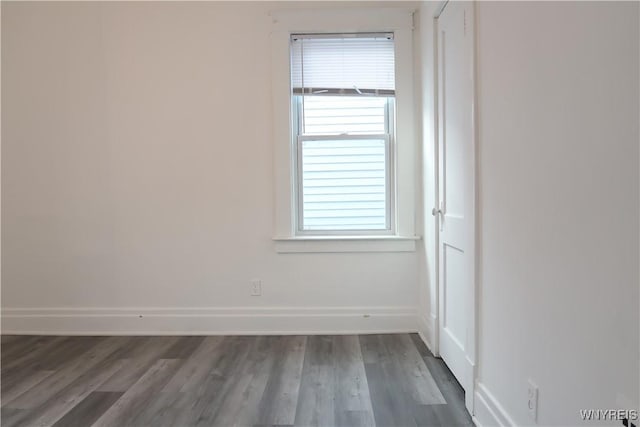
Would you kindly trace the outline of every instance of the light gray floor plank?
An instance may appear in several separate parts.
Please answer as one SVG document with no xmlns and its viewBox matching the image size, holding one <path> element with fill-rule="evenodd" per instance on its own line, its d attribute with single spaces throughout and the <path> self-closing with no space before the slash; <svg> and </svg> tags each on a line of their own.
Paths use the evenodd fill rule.
<svg viewBox="0 0 640 427">
<path fill-rule="evenodd" d="M 275 350 L 275 362 L 263 395 L 259 404 L 258 424 L 271 425 L 292 425 L 295 421 L 296 409 L 298 402 L 307 338 L 303 336 L 288 336 L 279 338 L 278 346 Z"/>
<path fill-rule="evenodd" d="M 172 379 L 167 384 L 162 391 L 167 393 L 186 392 L 193 392 L 205 382 L 209 373 L 212 371 L 219 356 L 220 348 L 220 344 L 224 338 L 222 337 L 206 337 L 187 359 L 183 363 Z"/>
<path fill-rule="evenodd" d="M 36 343 L 44 339 L 44 337 L 40 336 L 27 336 L 22 338 L 22 340 L 20 336 L 2 336 L 2 342 L 0 346 L 0 356 L 4 359 L 13 355 L 17 353 L 23 353 L 26 348 L 33 348 Z"/>
<path fill-rule="evenodd" d="M 20 341 L 21 341 L 21 336 L 19 335 L 2 335 L 0 338 L 0 345 L 4 346 L 5 344 L 9 344 L 13 342 Z M 30 336 L 33 337 L 38 337 L 36 336 Z"/>
<path fill-rule="evenodd" d="M 22 421 L 27 425 L 32 426 L 49 426 L 55 423 L 82 401 L 90 394 L 101 384 L 120 369 L 126 361 L 119 359 L 107 361 L 89 370 L 70 383 L 67 387 L 52 395 L 43 403 L 32 411 L 29 412 L 29 416 Z"/>
<path fill-rule="evenodd" d="M 141 376 L 139 380 L 130 387 L 101 417 L 96 420 L 93 426 L 98 427 L 102 427 L 111 426 L 116 427 L 128 425 L 136 425 L 136 417 L 141 413 L 152 398 L 165 384 L 174 373 L 177 368 L 179 360 L 175 359 L 160 359 L 155 363 Z"/>
<path fill-rule="evenodd" d="M 33 371 L 24 369 L 21 376 L 15 375 L 12 379 L 2 377 L 2 405 L 5 406 L 10 403 L 18 396 L 26 392 L 36 386 L 46 378 L 56 372 L 52 370 L 47 371 L 43 370 L 39 370 Z"/>
<path fill-rule="evenodd" d="M 0 414 L 1 418 L 1 425 L 4 427 L 12 427 L 20 425 L 21 420 L 26 416 L 27 410 L 3 407 Z"/>
<path fill-rule="evenodd" d="M 386 335 L 381 338 L 385 344 L 388 352 L 394 355 L 393 360 L 399 370 L 404 387 L 412 396 L 416 404 L 421 405 L 446 404 L 445 400 L 421 356 L 410 337 L 406 334 L 402 335 L 391 335 Z"/>
<path fill-rule="evenodd" d="M 241 340 L 236 337 L 207 337 L 196 350 L 183 366 L 163 388 L 161 392 L 138 419 L 140 425 L 165 426 L 195 426 L 201 418 L 206 419 L 213 418 L 225 394 L 223 390 L 226 383 L 234 378 L 234 370 L 238 359 L 242 358 L 249 343 L 246 338 Z M 243 343 L 247 345 L 246 349 Z"/>
<path fill-rule="evenodd" d="M 169 349 L 179 339 L 176 337 L 148 337 L 143 339 L 140 345 L 134 347 L 129 354 L 123 352 L 122 356 L 127 356 L 128 363 L 124 365 L 123 369 L 119 371 L 101 385 L 97 391 L 120 392 L 125 392 L 153 365 L 160 359 L 161 355 Z"/>
<path fill-rule="evenodd" d="M 238 380 L 231 388 L 221 405 L 221 409 L 216 415 L 212 425 L 219 426 L 252 426 L 257 422 L 258 418 L 259 403 L 264 393 L 276 356 L 274 348 L 277 343 L 277 337 L 257 337 L 253 342 L 248 355 L 239 369 Z"/>
<path fill-rule="evenodd" d="M 222 352 L 217 364 L 211 374 L 216 380 L 206 384 L 197 411 L 199 414 L 195 423 L 196 426 L 209 426 L 214 425 L 215 419 L 221 412 L 227 396 L 234 388 L 237 382 L 240 378 L 241 368 L 248 356 L 251 348 L 251 337 L 227 337 L 228 345 L 228 351 Z"/>
<path fill-rule="evenodd" d="M 409 426 L 413 427 L 418 425 L 413 414 L 415 402 L 410 394 L 406 391 L 404 382 L 403 373 L 394 357 L 394 353 L 385 343 L 385 335 L 360 336 L 361 345 L 374 413 L 376 425 L 381 426 Z"/>
<path fill-rule="evenodd" d="M 251 364 L 250 360 L 262 359 L 262 353 L 258 351 L 259 343 L 269 337 L 260 337 L 254 340 L 226 340 L 225 345 L 219 347 L 219 341 L 213 346 L 208 346 L 203 342 L 155 398 L 135 419 L 135 424 L 156 426 L 193 425 L 206 419 L 207 425 L 250 425 L 250 423 L 244 424 L 238 422 L 239 416 L 248 414 L 242 412 L 243 403 L 250 395 L 251 381 L 252 377 L 244 372 L 243 366 Z M 186 392 L 180 392 L 186 380 L 196 380 L 195 376 L 200 378 L 192 384 L 206 385 L 210 374 L 219 375 L 223 372 L 216 368 L 218 359 L 222 357 L 224 352 L 229 351 L 234 347 L 242 352 L 242 342 L 253 347 L 247 351 L 247 357 L 236 369 L 231 358 L 227 358 L 229 370 L 222 374 L 217 383 L 222 391 L 227 383 L 228 390 L 219 394 L 221 401 L 214 405 L 220 409 L 205 415 L 205 405 L 208 399 L 206 393 L 210 387 L 199 388 L 193 386 L 189 387 Z M 208 369 L 197 371 L 195 362 Z M 202 352 L 208 348 L 212 351 L 207 354 Z M 204 361 L 202 355 L 209 356 Z M 213 406 L 215 401 L 208 401 Z M 222 380 L 222 376 L 230 379 Z M 184 366 L 190 367 L 185 371 Z"/>
<path fill-rule="evenodd" d="M 434 357 L 421 339 L 417 334 L 411 334 L 411 338 L 417 350 L 425 362 L 445 400 L 447 402 L 446 409 L 450 414 L 453 421 L 448 421 L 449 424 L 459 426 L 474 426 L 473 422 L 466 409 L 464 391 L 442 359 Z M 443 407 L 440 411 L 445 411 Z"/>
<path fill-rule="evenodd" d="M 20 409 L 35 409 L 41 405 L 54 394 L 59 392 L 66 387 L 80 376 L 101 362 L 111 354 L 117 350 L 113 345 L 111 337 L 97 341 L 93 341 L 94 347 L 89 349 L 87 346 L 88 340 L 77 346 L 65 346 L 65 351 L 77 350 L 84 347 L 85 352 L 72 353 L 66 354 L 67 358 L 66 362 L 57 362 L 58 368 L 52 375 L 48 376 L 39 383 L 37 387 L 31 388 L 11 401 L 5 406 Z M 57 358 L 61 358 L 60 352 L 54 352 Z M 44 362 L 44 366 L 49 365 Z M 49 356 L 43 355 L 45 358 Z"/>
<path fill-rule="evenodd" d="M 92 392 L 86 397 L 68 413 L 54 424 L 53 427 L 79 427 L 90 426 L 107 410 L 122 396 L 123 392 Z"/>
<path fill-rule="evenodd" d="M 303 369 L 295 420 L 295 426 L 328 426 L 335 425 L 335 400 L 334 396 L 335 384 L 335 378 L 333 374 L 334 363 L 333 354 L 333 336 L 311 336 L 307 340 Z"/>
<path fill-rule="evenodd" d="M 46 358 L 40 359 L 41 363 L 38 365 L 39 369 L 48 370 L 60 370 L 69 365 L 70 358 L 74 358 L 78 355 L 82 355 L 89 352 L 96 346 L 105 342 L 105 337 L 82 337 L 71 337 L 65 340 L 61 343 L 57 345 L 49 347 L 46 353 Z"/>
<path fill-rule="evenodd" d="M 40 370 L 48 370 L 40 366 L 45 363 L 44 359 L 44 355 L 48 354 L 49 350 L 56 347 L 65 341 L 69 337 L 61 337 L 41 336 L 32 341 L 33 337 L 25 337 L 28 344 L 23 346 L 16 344 L 14 351 L 8 350 L 1 355 L 1 372 L 3 381 L 10 377 L 12 373 L 20 373 L 23 369 Z"/>
<path fill-rule="evenodd" d="M 193 392 L 183 392 L 169 393 L 160 391 L 155 396 L 143 410 L 135 417 L 138 427 L 148 426 L 159 427 L 193 426 L 192 417 L 198 402 L 198 398 Z"/>
<path fill-rule="evenodd" d="M 167 351 L 159 358 L 166 359 L 185 359 L 189 357 L 201 344 L 204 341 L 205 337 L 201 336 L 186 336 L 184 337 L 178 337 L 173 345 L 167 349 Z"/>
<path fill-rule="evenodd" d="M 193 426 L 199 423 L 211 423 L 220 408 L 221 403 L 227 394 L 227 390 L 231 385 L 236 377 L 235 373 L 238 365 L 248 352 L 251 339 L 239 337 L 207 337 L 188 359 L 182 362 L 182 366 L 139 414 L 134 420 L 134 425 L 167 426 Z"/>
<path fill-rule="evenodd" d="M 375 424 L 372 405 L 369 393 L 369 389 L 358 336 L 354 335 L 348 336 L 333 336 L 334 365 L 333 370 L 334 374 L 335 416 L 335 424 L 341 426 L 370 426 Z"/>
</svg>

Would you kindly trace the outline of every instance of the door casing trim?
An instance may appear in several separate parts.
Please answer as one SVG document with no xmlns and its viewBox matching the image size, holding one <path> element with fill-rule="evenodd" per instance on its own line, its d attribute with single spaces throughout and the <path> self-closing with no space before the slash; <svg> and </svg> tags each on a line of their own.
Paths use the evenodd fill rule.
<svg viewBox="0 0 640 427">
<path fill-rule="evenodd" d="M 467 350 L 466 358 L 469 370 L 466 376 L 465 393 L 465 405 L 470 414 L 474 416 L 474 398 L 478 380 L 479 324 L 480 305 L 478 300 L 481 275 L 479 223 L 478 158 L 477 154 L 478 132 L 477 39 L 476 1 L 470 1 L 471 16 L 469 20 L 471 41 L 471 60 L 472 68 L 471 75 L 472 115 L 471 148 L 470 152 L 472 169 L 470 176 L 472 180 L 471 186 L 472 192 L 470 199 L 473 205 L 471 211 L 470 225 L 471 229 L 470 256 L 472 284 L 471 304 L 473 312 L 469 320 L 469 329 L 472 334 L 470 338 L 470 347 L 471 355 Z M 438 141 L 440 136 L 439 117 L 439 60 L 438 19 L 450 1 L 443 0 L 437 8 L 433 17 L 434 69 L 434 119 L 434 158 L 439 159 L 439 146 Z M 439 226 L 439 221 L 436 221 L 434 229 L 435 273 L 435 315 L 433 333 L 433 354 L 439 357 L 440 335 L 440 293 L 441 289 L 439 265 L 440 261 L 439 247 L 440 243 Z M 434 161 L 434 190 L 436 203 L 439 203 L 439 161 Z"/>
</svg>

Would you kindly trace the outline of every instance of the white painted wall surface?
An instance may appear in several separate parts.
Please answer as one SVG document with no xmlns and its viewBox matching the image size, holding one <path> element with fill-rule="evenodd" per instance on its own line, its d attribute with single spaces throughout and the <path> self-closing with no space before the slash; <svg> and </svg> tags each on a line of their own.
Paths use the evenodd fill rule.
<svg viewBox="0 0 640 427">
<path fill-rule="evenodd" d="M 117 3 L 2 3 L 2 302 L 5 330 L 55 331 L 61 329 L 162 332 L 164 328 L 179 331 L 343 330 L 388 330 L 413 328 L 417 291 L 417 253 L 276 254 L 273 241 L 273 145 L 271 123 L 270 10 L 287 7 L 333 7 L 337 4 L 181 2 Z M 262 278 L 262 297 L 250 297 L 249 279 Z M 239 326 L 233 313 L 248 313 L 255 320 Z M 321 319 L 304 322 L 307 307 Z M 153 314 L 167 321 L 160 326 Z M 177 316 L 174 325 L 167 316 Z M 344 2 L 337 7 L 354 7 Z"/>
<path fill-rule="evenodd" d="M 480 382 L 516 425 L 534 424 L 527 415 L 527 379 L 532 379 L 539 387 L 538 425 L 580 425 L 579 408 L 638 408 L 639 207 L 639 6 L 637 2 L 481 2 L 477 3 L 479 110 L 479 166 L 481 247 Z M 584 425 L 608 424 L 591 421 Z"/>
</svg>

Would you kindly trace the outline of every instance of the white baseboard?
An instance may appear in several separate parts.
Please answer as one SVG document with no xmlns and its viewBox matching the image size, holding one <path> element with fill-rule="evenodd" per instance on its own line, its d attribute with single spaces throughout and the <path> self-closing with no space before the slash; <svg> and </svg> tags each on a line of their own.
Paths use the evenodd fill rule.
<svg viewBox="0 0 640 427">
<path fill-rule="evenodd" d="M 87 335 L 234 335 L 341 334 L 378 333 L 399 333 L 414 332 L 418 330 L 415 307 L 350 307 L 342 308 L 320 307 L 297 308 L 281 307 L 260 308 L 252 307 L 231 307 L 227 308 L 10 308 L 2 309 L 2 334 Z"/>
<path fill-rule="evenodd" d="M 428 317 L 424 315 L 420 315 L 417 317 L 418 327 L 418 333 L 422 340 L 430 351 L 433 353 L 434 346 L 432 345 L 434 336 L 433 333 L 432 323 Z"/>
<path fill-rule="evenodd" d="M 516 424 L 495 397 L 486 387 L 482 382 L 477 382 L 475 389 L 475 396 L 474 415 L 473 420 L 476 425 L 480 427 L 494 427 L 492 426 L 509 427 L 516 426 Z"/>
</svg>

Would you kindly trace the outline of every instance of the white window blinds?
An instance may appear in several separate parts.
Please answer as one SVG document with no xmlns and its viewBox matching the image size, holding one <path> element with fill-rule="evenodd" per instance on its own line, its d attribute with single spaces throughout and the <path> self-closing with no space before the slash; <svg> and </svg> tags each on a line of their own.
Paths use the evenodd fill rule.
<svg viewBox="0 0 640 427">
<path fill-rule="evenodd" d="M 291 57 L 292 89 L 294 94 L 308 94 L 321 95 L 339 94 L 348 95 L 375 94 L 385 96 L 393 96 L 395 92 L 394 47 L 393 34 L 375 34 L 305 35 L 291 35 Z"/>
</svg>

